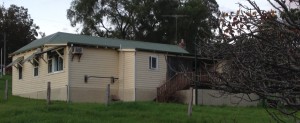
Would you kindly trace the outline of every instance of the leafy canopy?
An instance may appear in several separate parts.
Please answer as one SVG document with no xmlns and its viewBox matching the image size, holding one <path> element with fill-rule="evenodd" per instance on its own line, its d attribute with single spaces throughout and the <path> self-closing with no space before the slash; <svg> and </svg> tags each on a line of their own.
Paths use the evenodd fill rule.
<svg viewBox="0 0 300 123">
<path fill-rule="evenodd" d="M 274 7 L 270 10 L 261 10 L 259 6 L 254 2 L 250 0 L 247 0 L 251 6 L 247 6 L 240 4 L 240 9 L 234 12 L 224 12 L 219 14 L 220 29 L 218 37 L 217 35 L 213 41 L 212 39 L 210 45 L 202 46 L 201 48 L 206 54 L 205 56 L 220 62 L 215 67 L 215 71 L 210 72 L 211 77 L 215 80 L 212 86 L 230 93 L 243 93 L 247 94 L 252 93 L 259 95 L 259 99 L 251 99 L 247 98 L 247 100 L 261 100 L 268 106 L 272 107 L 286 114 L 295 116 L 299 108 L 300 74 L 300 52 L 299 48 L 300 40 L 300 35 L 299 0 L 292 0 L 284 1 L 280 0 L 268 1 Z M 271 113 L 273 117 L 279 120 L 274 114 L 277 113 Z M 295 5 L 294 8 L 289 5 Z"/>
<path fill-rule="evenodd" d="M 202 38 L 209 38 L 214 34 L 210 32 L 213 24 L 211 20 L 214 18 L 213 13 L 218 11 L 218 4 L 213 0 L 179 0 L 181 1 L 173 0 L 88 0 L 73 0 L 70 7 L 67 12 L 67 16 L 70 21 L 72 26 L 82 25 L 81 34 L 127 39 L 166 43 L 173 43 L 182 39 L 186 40 L 188 49 L 192 49 L 196 37 L 199 36 Z M 181 15 L 176 19 L 175 15 Z"/>
<path fill-rule="evenodd" d="M 0 47 L 3 48 L 3 40 L 4 32 L 6 35 L 6 41 L 7 39 L 6 47 L 7 53 L 11 53 L 22 47 L 27 44 L 34 40 L 35 40 L 38 35 L 37 31 L 39 28 L 33 21 L 28 13 L 28 9 L 27 9 L 23 7 L 19 7 L 15 5 L 12 5 L 8 8 L 3 7 L 5 6 L 0 6 L 0 38 L 1 44 L 0 42 Z"/>
</svg>

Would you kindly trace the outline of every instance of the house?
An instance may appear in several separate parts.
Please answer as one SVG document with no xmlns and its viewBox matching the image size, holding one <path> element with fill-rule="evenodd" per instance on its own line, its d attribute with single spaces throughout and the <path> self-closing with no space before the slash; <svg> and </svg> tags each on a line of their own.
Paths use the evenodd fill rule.
<svg viewBox="0 0 300 123">
<path fill-rule="evenodd" d="M 157 95 L 157 88 L 165 82 L 167 78 L 168 69 L 167 60 L 172 57 L 183 56 L 188 54 L 188 52 L 176 45 L 154 43 L 107 38 L 79 35 L 59 32 L 34 41 L 11 54 L 13 62 L 7 66 L 12 66 L 12 94 L 24 97 L 39 99 L 44 99 L 46 95 L 47 82 L 51 82 L 51 99 L 56 100 L 79 102 L 103 102 L 105 98 L 105 91 L 108 83 L 110 85 L 112 98 L 116 100 L 129 101 L 142 101 L 155 99 Z"/>
<path fill-rule="evenodd" d="M 125 40 L 79 35 L 59 32 L 34 41 L 11 54 L 13 61 L 8 66 L 12 66 L 12 94 L 23 97 L 38 99 L 46 99 L 47 82 L 51 82 L 51 99 L 56 100 L 78 102 L 104 102 L 107 85 L 110 84 L 110 92 L 112 100 L 131 101 L 148 101 L 152 100 L 163 101 L 168 101 L 178 95 L 183 98 L 180 102 L 187 102 L 190 97 L 189 91 L 186 90 L 193 85 L 195 80 L 200 81 L 200 85 L 196 85 L 199 91 L 194 91 L 194 99 L 196 104 L 213 105 L 219 105 L 230 104 L 234 97 L 214 98 L 210 96 L 218 91 L 209 86 L 209 79 L 204 71 L 199 75 L 195 74 L 196 70 L 202 70 L 204 66 L 200 63 L 205 63 L 210 64 L 211 60 L 198 58 L 195 62 L 195 57 L 177 45 L 164 44 Z M 255 105 L 256 103 L 246 104 L 244 105 Z M 233 100 L 239 102 L 239 98 Z"/>
</svg>

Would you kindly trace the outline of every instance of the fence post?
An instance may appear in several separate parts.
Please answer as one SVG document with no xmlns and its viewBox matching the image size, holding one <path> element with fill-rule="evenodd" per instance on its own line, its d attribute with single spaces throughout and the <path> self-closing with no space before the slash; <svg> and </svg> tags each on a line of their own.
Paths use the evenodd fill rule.
<svg viewBox="0 0 300 123">
<path fill-rule="evenodd" d="M 110 102 L 110 84 L 107 85 L 106 94 L 106 106 L 108 106 Z"/>
<path fill-rule="evenodd" d="M 105 98 L 106 102 L 105 100 L 106 103 L 106 106 L 108 106 L 110 102 L 110 84 L 107 84 L 106 93 Z"/>
<path fill-rule="evenodd" d="M 47 105 L 50 105 L 51 101 L 50 103 L 51 93 L 51 82 L 48 82 L 47 85 Z"/>
<path fill-rule="evenodd" d="M 190 87 L 190 100 L 188 108 L 188 116 L 191 116 L 192 115 L 192 111 L 193 99 L 193 87 Z"/>
<path fill-rule="evenodd" d="M 5 85 L 5 92 L 4 99 L 7 100 L 8 100 L 8 80 L 6 80 Z"/>
</svg>

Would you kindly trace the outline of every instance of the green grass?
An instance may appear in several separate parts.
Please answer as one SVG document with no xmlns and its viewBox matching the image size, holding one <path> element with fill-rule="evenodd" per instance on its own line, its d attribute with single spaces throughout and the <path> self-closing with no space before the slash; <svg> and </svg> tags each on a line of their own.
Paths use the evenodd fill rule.
<svg viewBox="0 0 300 123">
<path fill-rule="evenodd" d="M 267 113 L 263 108 L 257 107 L 242 107 L 212 106 L 193 106 L 193 113 L 191 117 L 187 117 L 187 105 L 179 104 L 173 104 L 149 102 L 131 102 L 127 103 L 121 102 L 115 102 L 107 107 L 103 104 L 91 103 L 72 103 L 68 104 L 65 102 L 54 102 L 48 107 L 45 100 L 36 100 L 23 98 L 14 96 L 10 96 L 8 101 L 3 101 L 4 89 L 4 79 L 0 79 L 0 123 L 120 123 L 118 122 L 125 123 L 266 123 L 275 122 Z M 9 79 L 10 83 L 11 83 L 11 77 L 6 75 L 5 79 Z M 291 119 L 286 122 L 292 122 Z"/>
</svg>

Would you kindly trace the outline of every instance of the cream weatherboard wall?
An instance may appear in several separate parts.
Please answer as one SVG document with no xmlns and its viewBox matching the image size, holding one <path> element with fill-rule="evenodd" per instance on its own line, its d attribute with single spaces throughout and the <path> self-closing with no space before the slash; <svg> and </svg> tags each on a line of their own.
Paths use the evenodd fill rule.
<svg viewBox="0 0 300 123">
<path fill-rule="evenodd" d="M 136 66 L 136 85 L 135 83 L 136 89 L 136 100 L 138 101 L 142 101 L 151 100 L 155 99 L 157 92 L 157 87 L 159 87 L 166 79 L 167 66 L 166 61 L 166 55 L 161 53 L 145 52 L 137 51 L 136 54 L 136 62 L 135 60 Z M 156 69 L 149 69 L 149 57 L 152 56 L 159 58 L 158 59 L 158 68 Z"/>
<path fill-rule="evenodd" d="M 68 59 L 68 55 L 64 55 L 63 58 L 64 56 L 63 70 L 55 73 L 48 73 L 48 65 L 44 60 L 40 59 L 39 58 L 39 63 L 38 76 L 34 76 L 33 73 L 33 65 L 28 61 L 26 61 L 23 65 L 23 69 L 22 73 L 23 75 L 22 79 L 19 79 L 19 76 L 18 69 L 12 66 L 12 94 L 24 97 L 40 99 L 44 99 L 46 98 L 46 94 L 47 82 L 51 81 L 51 99 L 56 100 L 67 100 L 67 93 L 68 75 L 68 62 L 65 60 Z M 37 50 L 33 50 L 13 56 L 13 61 L 22 56 L 24 56 L 24 60 L 25 59 L 33 54 Z M 46 60 L 47 60 L 47 53 L 45 53 L 41 56 Z M 67 54 L 68 49 L 66 47 L 64 50 L 64 54 Z M 45 47 L 44 50 L 45 50 L 52 47 Z"/>
<path fill-rule="evenodd" d="M 23 79 L 18 80 L 18 70 L 13 66 L 13 90 L 13 94 L 25 97 L 43 99 L 46 97 L 46 92 L 47 82 L 51 80 L 51 98 L 55 100 L 69 100 L 75 102 L 104 102 L 107 84 L 111 84 L 111 92 L 112 98 L 124 101 L 136 101 L 153 100 L 156 96 L 156 89 L 165 81 L 167 68 L 165 54 L 161 53 L 138 51 L 131 49 L 123 49 L 118 51 L 110 48 L 99 48 L 83 47 L 83 52 L 80 61 L 78 56 L 74 56 L 72 60 L 72 53 L 70 49 L 71 47 L 66 46 L 64 50 L 64 59 L 63 70 L 55 73 L 48 73 L 48 64 L 40 58 L 39 61 L 39 75 L 34 78 L 33 71 L 33 65 L 29 62 L 25 62 L 23 65 Z M 154 56 L 158 58 L 158 69 L 149 69 L 149 56 Z M 84 81 L 84 75 L 103 77 L 112 77 L 119 78 L 112 84 L 110 78 L 89 78 L 87 82 Z M 25 59 L 37 51 L 33 50 L 31 51 L 13 56 L 13 61 L 24 55 L 24 60 Z M 43 57 L 47 60 L 47 53 L 43 53 Z M 46 49 L 52 47 L 47 47 Z"/>
<path fill-rule="evenodd" d="M 110 84 L 112 97 L 117 98 L 118 96 L 119 81 L 117 79 L 114 83 L 110 83 L 112 79 L 106 78 L 89 78 L 86 84 L 84 81 L 84 76 L 86 75 L 90 76 L 107 77 L 114 77 L 118 78 L 118 70 L 119 58 L 118 53 L 115 49 L 101 48 L 93 48 L 83 47 L 83 52 L 79 62 L 78 56 L 74 57 L 72 62 L 72 53 L 69 54 L 70 72 L 69 78 L 70 84 L 70 100 L 74 102 L 105 102 L 105 97 L 107 84 Z"/>
<path fill-rule="evenodd" d="M 127 51 L 121 50 L 119 53 L 119 98 L 124 101 L 135 101 L 135 63 L 135 51 Z"/>
</svg>

